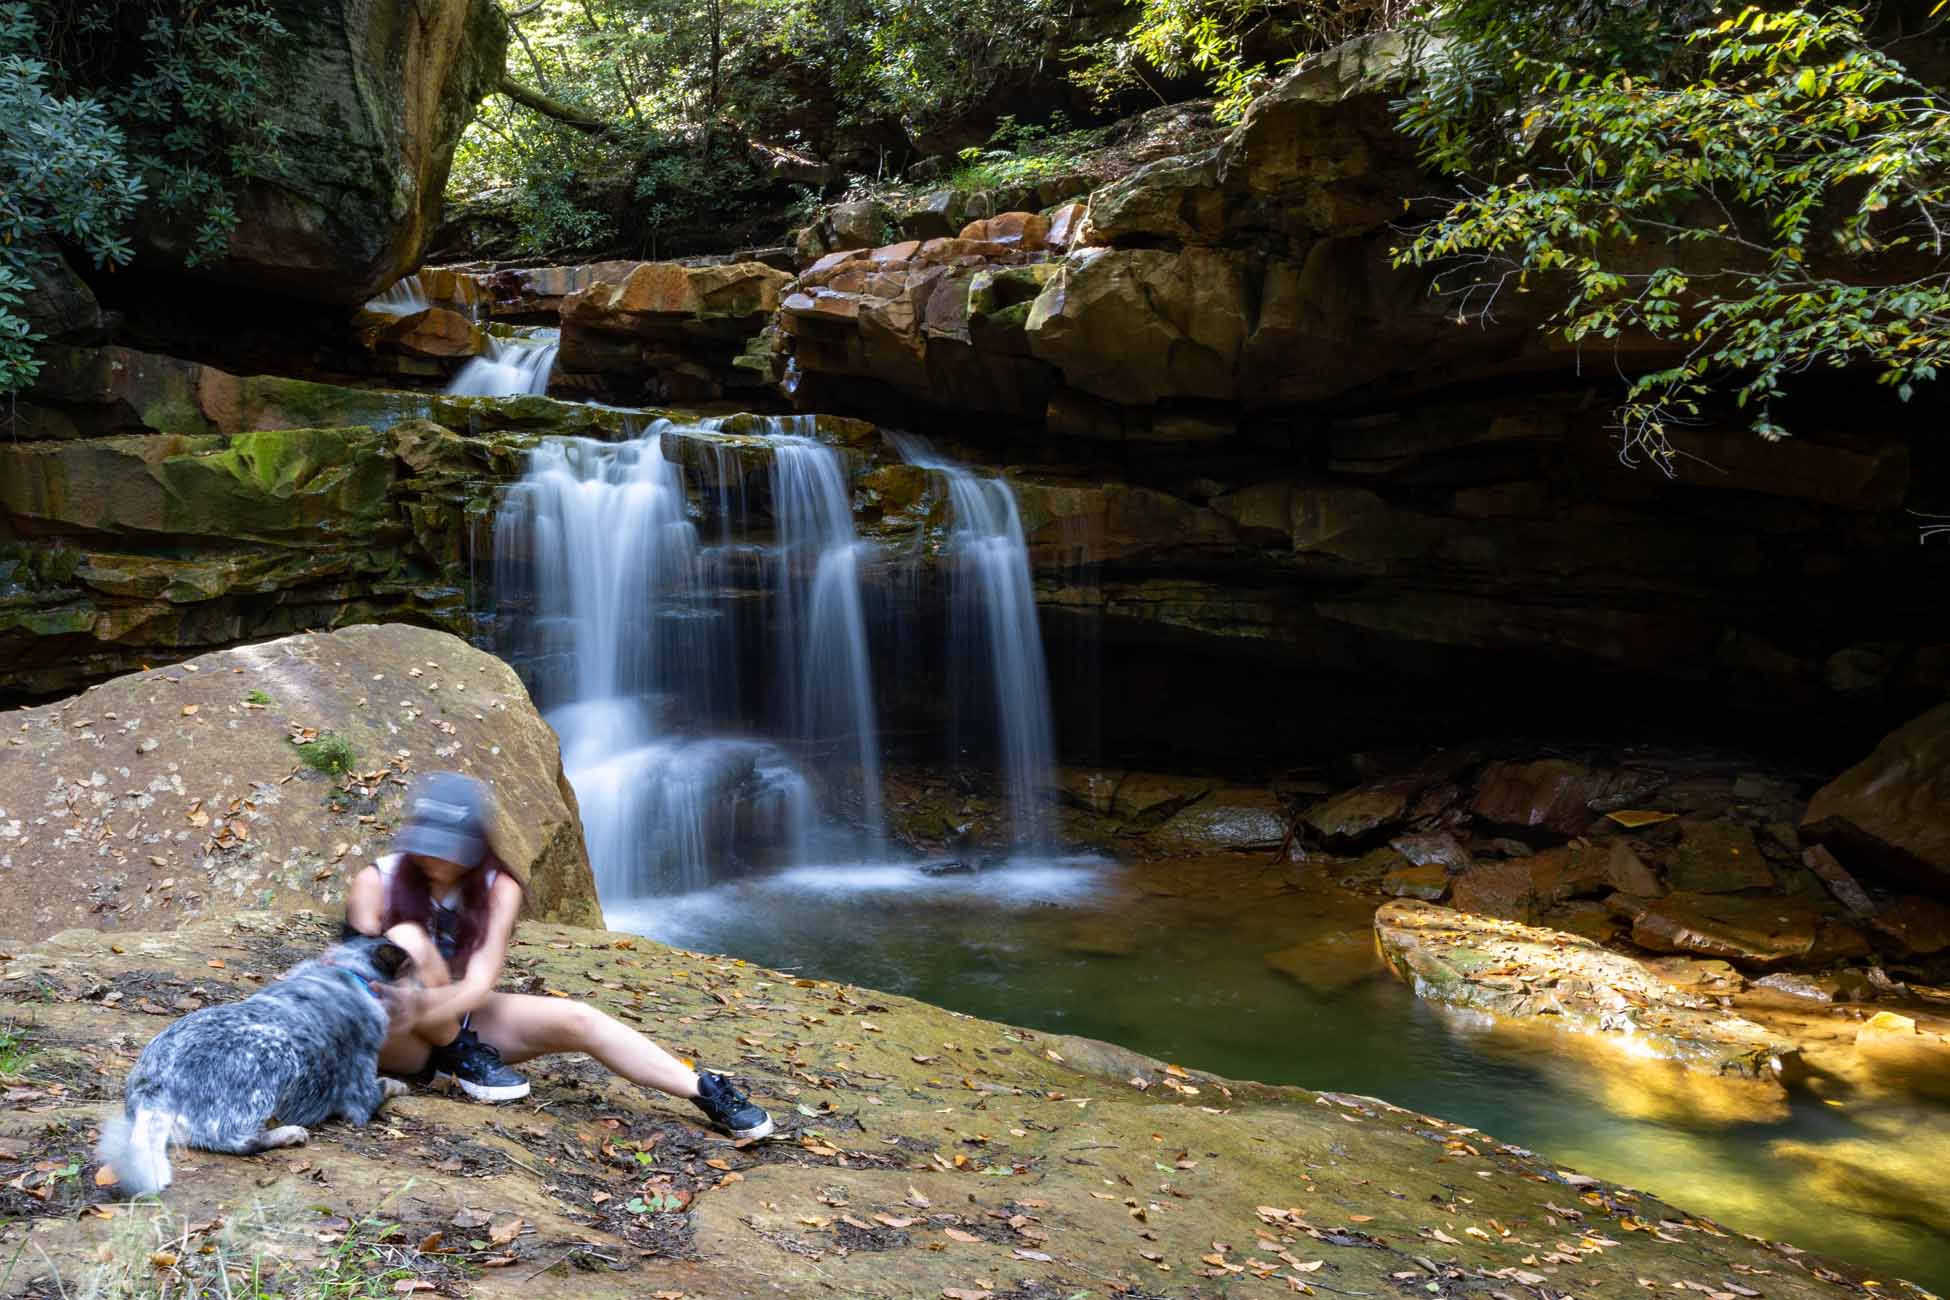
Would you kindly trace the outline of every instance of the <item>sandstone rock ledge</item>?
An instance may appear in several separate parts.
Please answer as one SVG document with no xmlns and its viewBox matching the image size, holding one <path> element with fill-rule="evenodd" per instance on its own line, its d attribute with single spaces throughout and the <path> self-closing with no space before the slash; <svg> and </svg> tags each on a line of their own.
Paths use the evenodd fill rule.
<svg viewBox="0 0 1950 1300">
<path fill-rule="evenodd" d="M 1374 917 L 1377 944 L 1389 967 L 1424 999 L 1517 1022 L 1547 1017 L 1564 1029 L 1609 1040 L 1633 1054 L 1668 1059 L 1695 1070 L 1777 1086 L 1800 1070 L 1797 1045 L 1721 1008 L 1717 999 L 1684 991 L 1654 975 L 1640 962 L 1574 935 L 1405 899 L 1383 904 Z"/>
<path fill-rule="evenodd" d="M 495 1109 L 416 1092 L 366 1130 L 321 1126 L 309 1148 L 246 1159 L 187 1153 L 165 1203 L 170 1233 L 190 1243 L 156 1263 L 154 1207 L 119 1205 L 93 1179 L 92 1134 L 139 1047 L 177 1010 L 242 995 L 324 941 L 329 923 L 317 917 L 246 914 L 156 934 L 67 931 L 0 963 L 0 1015 L 25 1028 L 29 1053 L 0 1118 L 0 1251 L 20 1260 L 20 1284 L 51 1294 L 54 1269 L 70 1281 L 190 1268 L 219 1217 L 247 1227 L 262 1205 L 278 1216 L 277 1282 L 314 1282 L 348 1238 L 372 1241 L 371 1214 L 392 1225 L 368 1286 L 451 1296 L 942 1297 L 1042 1300 L 1076 1296 L 1493 1295 L 1522 1300 L 1699 1292 L 1710 1300 L 1794 1300 L 1898 1293 L 1896 1286 L 1745 1236 L 1461 1128 L 1370 1099 L 1218 1080 L 1095 1042 L 1042 1035 L 857 988 L 792 977 L 602 931 L 528 925 L 510 963 L 516 987 L 583 996 L 639 1023 L 683 1054 L 744 1075 L 781 1123 L 777 1138 L 741 1147 L 698 1130 L 687 1107 L 621 1086 L 577 1057 L 537 1064 L 529 1102 Z"/>
</svg>

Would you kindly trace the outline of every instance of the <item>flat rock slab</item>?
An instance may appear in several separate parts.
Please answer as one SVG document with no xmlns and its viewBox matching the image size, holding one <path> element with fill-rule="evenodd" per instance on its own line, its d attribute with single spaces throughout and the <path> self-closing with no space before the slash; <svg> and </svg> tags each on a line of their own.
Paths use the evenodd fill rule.
<svg viewBox="0 0 1950 1300">
<path fill-rule="evenodd" d="M 358 1294 L 393 1293 L 420 1279 L 450 1297 L 871 1297 L 1282 1296 L 1306 1288 L 1387 1298 L 1437 1285 L 1443 1294 L 1522 1297 L 1759 1292 L 1768 1300 L 1867 1296 L 1862 1274 L 1739 1234 L 1636 1193 L 1580 1176 L 1477 1132 L 1364 1098 L 1227 1081 L 1154 1061 L 1109 1044 L 1037 1034 L 864 989 L 793 977 L 608 932 L 526 924 L 508 972 L 514 987 L 574 994 L 639 1024 L 677 1052 L 741 1076 L 780 1122 L 777 1137 L 743 1147 L 699 1129 L 691 1107 L 619 1083 L 579 1056 L 531 1063 L 532 1098 L 491 1108 L 418 1091 L 393 1103 L 368 1129 L 321 1125 L 309 1146 L 245 1159 L 186 1152 L 162 1210 L 120 1203 L 94 1181 L 93 1134 L 136 1053 L 185 1000 L 206 1003 L 244 994 L 324 942 L 329 918 L 248 914 L 147 935 L 66 931 L 0 964 L 0 1017 L 26 1028 L 28 1053 L 0 1115 L 0 1253 L 19 1260 L 15 1284 L 52 1295 L 56 1267 L 71 1295 L 103 1266 L 147 1279 L 194 1269 L 206 1256 L 178 1247 L 159 1265 L 157 1241 L 211 1242 L 223 1217 L 240 1264 L 259 1217 L 277 1227 L 276 1291 L 354 1270 Z M 375 1257 L 373 1217 L 398 1226 Z"/>
<path fill-rule="evenodd" d="M 1638 962 L 1579 936 L 1409 900 L 1384 903 L 1375 916 L 1376 940 L 1391 969 L 1424 999 L 1513 1021 L 1547 1023 L 1571 1032 L 1592 1035 L 1640 1056 L 1654 1055 L 1709 1074 L 1756 1081 L 1776 1088 L 1799 1067 L 1799 1047 L 1751 1022 L 1725 1012 L 1714 1000 L 1676 988 Z"/>
</svg>

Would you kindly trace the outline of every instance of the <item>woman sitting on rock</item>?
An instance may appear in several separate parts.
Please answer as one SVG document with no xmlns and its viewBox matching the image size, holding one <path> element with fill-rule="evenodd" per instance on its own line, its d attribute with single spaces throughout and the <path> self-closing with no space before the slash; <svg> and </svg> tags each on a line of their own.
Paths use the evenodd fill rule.
<svg viewBox="0 0 1950 1300">
<path fill-rule="evenodd" d="M 389 853 L 354 877 L 347 894 L 347 929 L 368 935 L 383 934 L 410 953 L 425 991 L 395 1001 L 390 1032 L 380 1056 L 380 1069 L 422 1083 L 446 1080 L 480 1101 L 507 1101 L 527 1096 L 531 1085 L 509 1064 L 556 1052 L 583 1051 L 625 1079 L 693 1102 L 714 1125 L 738 1138 L 767 1136 L 774 1128 L 770 1116 L 723 1075 L 695 1071 L 644 1036 L 589 1005 L 558 998 L 497 992 L 523 896 L 523 883 L 489 851 L 489 794 L 483 783 L 458 773 L 442 772 L 421 777 L 407 795 L 404 822 Z"/>
</svg>

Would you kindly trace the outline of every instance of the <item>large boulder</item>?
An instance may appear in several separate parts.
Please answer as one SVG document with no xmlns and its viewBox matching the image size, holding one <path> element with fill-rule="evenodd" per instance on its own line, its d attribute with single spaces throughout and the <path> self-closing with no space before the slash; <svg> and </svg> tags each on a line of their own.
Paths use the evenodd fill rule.
<svg viewBox="0 0 1950 1300">
<path fill-rule="evenodd" d="M 1888 880 L 1939 893 L 1950 890 L 1950 703 L 1941 704 L 1886 737 L 1871 755 L 1819 790 L 1809 804 L 1801 829 L 1805 837 L 1828 844 L 1864 872 L 1871 868 Z"/>
<path fill-rule="evenodd" d="M 1868 945 L 1861 934 L 1841 919 L 1802 901 L 1774 897 L 1678 892 L 1644 905 L 1634 914 L 1631 936 L 1634 944 L 1651 951 L 1723 960 L 1748 968 L 1771 969 L 1787 966 L 1814 967 L 1868 954 Z"/>
<path fill-rule="evenodd" d="M 1151 405 L 1167 398 L 1233 399 L 1238 393 L 1238 368 L 1250 326 L 1251 303 L 1257 279 L 1248 256 L 1215 249 L 1119 250 L 1091 248 L 1070 255 L 1030 308 L 1025 325 L 1032 353 L 1056 367 L 1071 387 L 1120 404 Z"/>
<path fill-rule="evenodd" d="M 8 741 L 0 750 L 0 856 L 11 902 L 0 916 L 0 937 L 20 938 L 68 928 L 160 929 L 213 914 L 257 908 L 337 905 L 351 876 L 385 850 L 414 773 L 447 767 L 479 776 L 493 787 L 502 810 L 496 850 L 528 884 L 529 906 L 536 916 L 568 923 L 601 923 L 573 793 L 564 777 L 557 743 L 512 668 L 452 635 L 402 624 L 305 635 L 213 653 L 167 668 L 123 676 L 60 702 L 0 715 Z"/>
<path fill-rule="evenodd" d="M 292 35 L 277 88 L 255 111 L 281 128 L 281 164 L 243 186 L 234 199 L 238 220 L 225 255 L 196 273 L 327 302 L 352 304 L 366 300 L 417 266 L 438 222 L 454 149 L 478 99 L 494 88 L 502 74 L 508 27 L 491 0 L 423 0 L 411 5 L 351 3 L 346 0 L 273 0 L 268 9 Z M 143 222 L 138 231 L 139 245 L 162 266 L 179 268 L 193 231 L 189 223 Z"/>
</svg>

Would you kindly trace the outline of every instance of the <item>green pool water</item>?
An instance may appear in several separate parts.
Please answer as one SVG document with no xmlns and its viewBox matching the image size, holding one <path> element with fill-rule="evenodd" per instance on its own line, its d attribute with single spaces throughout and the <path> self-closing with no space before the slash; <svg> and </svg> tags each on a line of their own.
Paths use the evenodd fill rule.
<svg viewBox="0 0 1950 1300">
<path fill-rule="evenodd" d="M 1703 1105 L 1660 1067 L 1638 1067 L 1602 1052 L 1566 1050 L 1565 1035 L 1510 1036 L 1421 1002 L 1380 970 L 1365 939 L 1366 904 L 1329 889 L 1296 888 L 1285 873 L 1236 860 L 1140 869 L 1090 861 L 1023 863 L 973 876 L 930 877 L 903 865 L 804 867 L 672 898 L 606 903 L 609 924 L 691 949 L 727 953 L 776 968 L 900 993 L 986 1018 L 1115 1041 L 1158 1057 L 1237 1078 L 1364 1093 L 1476 1127 L 1568 1166 L 1646 1191 L 1729 1226 L 1874 1269 L 1893 1295 L 1900 1279 L 1950 1294 L 1950 1195 L 1937 1178 L 1950 1164 L 1950 1111 L 1901 1096 L 1801 1095 L 1773 1108 Z"/>
</svg>

